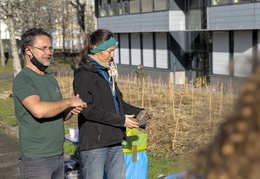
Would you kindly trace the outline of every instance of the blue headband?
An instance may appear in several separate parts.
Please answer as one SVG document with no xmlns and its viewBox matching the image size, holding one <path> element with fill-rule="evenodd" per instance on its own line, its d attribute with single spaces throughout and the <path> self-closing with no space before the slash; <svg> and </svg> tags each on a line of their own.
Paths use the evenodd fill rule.
<svg viewBox="0 0 260 179">
<path fill-rule="evenodd" d="M 114 37 L 113 39 L 112 35 L 109 40 L 106 41 L 97 47 L 89 51 L 93 54 L 94 54 L 100 51 L 106 50 L 106 49 L 111 47 L 112 46 L 116 44 L 116 41 Z"/>
</svg>

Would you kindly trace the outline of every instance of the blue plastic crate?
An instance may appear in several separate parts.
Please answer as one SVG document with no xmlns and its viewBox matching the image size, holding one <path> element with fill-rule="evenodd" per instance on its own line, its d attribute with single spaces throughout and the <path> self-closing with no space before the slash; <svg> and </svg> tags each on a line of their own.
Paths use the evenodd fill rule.
<svg viewBox="0 0 260 179">
<path fill-rule="evenodd" d="M 166 179 L 182 179 L 181 176 L 186 173 L 188 172 L 186 171 L 182 172 L 172 175 L 168 176 L 166 176 Z"/>
</svg>

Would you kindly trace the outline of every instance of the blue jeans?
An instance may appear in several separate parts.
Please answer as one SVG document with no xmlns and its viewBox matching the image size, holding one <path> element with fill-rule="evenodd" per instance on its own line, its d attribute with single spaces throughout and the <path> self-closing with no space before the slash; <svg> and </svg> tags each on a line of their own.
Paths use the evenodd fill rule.
<svg viewBox="0 0 260 179">
<path fill-rule="evenodd" d="M 82 167 L 82 171 L 83 179 L 101 179 L 105 178 L 110 179 L 125 179 L 126 177 L 126 170 L 124 158 L 123 150 L 121 145 L 114 145 L 114 146 L 95 149 L 85 151 L 85 150 L 80 152 L 81 161 Z"/>
<path fill-rule="evenodd" d="M 35 159 L 22 157 L 21 156 L 19 161 L 21 178 L 24 179 L 64 179 L 64 157 L 63 155 L 60 155 L 56 156 L 43 158 L 39 158 Z"/>
</svg>

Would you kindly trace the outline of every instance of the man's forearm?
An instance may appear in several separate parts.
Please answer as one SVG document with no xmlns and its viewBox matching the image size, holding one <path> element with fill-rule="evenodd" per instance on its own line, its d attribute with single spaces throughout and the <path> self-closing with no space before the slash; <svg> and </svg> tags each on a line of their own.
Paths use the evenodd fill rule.
<svg viewBox="0 0 260 179">
<path fill-rule="evenodd" d="M 55 116 L 61 113 L 65 110 L 70 107 L 70 104 L 68 99 L 63 99 L 65 100 L 56 101 L 54 102 L 44 101 L 38 102 L 40 103 L 35 106 L 35 109 L 33 113 L 34 116 L 38 118 L 47 118 Z"/>
<path fill-rule="evenodd" d="M 33 95 L 24 99 L 22 103 L 31 113 L 34 116 L 38 118 L 47 118 L 55 116 L 61 113 L 67 109 L 67 108 L 71 107 L 72 110 L 71 111 L 76 114 L 79 111 L 80 113 L 80 109 L 86 107 L 86 103 L 81 100 L 77 94 L 75 97 L 73 97 L 68 99 L 64 99 L 57 101 L 41 101 L 40 97 L 37 95 Z M 75 108 L 79 108 L 79 110 L 78 110 Z"/>
</svg>

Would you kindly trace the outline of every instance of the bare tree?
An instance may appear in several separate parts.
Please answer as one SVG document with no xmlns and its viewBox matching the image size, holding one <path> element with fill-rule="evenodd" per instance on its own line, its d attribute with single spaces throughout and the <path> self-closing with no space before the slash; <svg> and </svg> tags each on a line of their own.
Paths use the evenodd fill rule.
<svg viewBox="0 0 260 179">
<path fill-rule="evenodd" d="M 5 0 L 0 2 L 0 17 L 4 22 L 7 26 L 9 31 L 10 37 L 10 44 L 12 51 L 13 60 L 13 64 L 14 76 L 16 76 L 21 70 L 21 65 L 18 51 L 16 39 L 15 26 L 15 20 L 16 16 L 14 12 L 17 8 L 19 5 L 19 1 L 13 0 Z"/>
<path fill-rule="evenodd" d="M 86 10 L 87 8 L 85 18 L 85 24 L 87 31 L 92 31 L 96 29 L 97 27 L 97 21 L 95 11 L 95 2 L 97 1 L 89 0 L 85 0 L 86 2 Z"/>
<path fill-rule="evenodd" d="M 22 0 L 0 0 L 0 19 L 7 25 L 10 36 L 10 42 L 11 50 L 13 58 L 13 64 L 14 76 L 21 71 L 21 64 L 18 49 L 17 40 L 16 40 L 18 36 L 27 29 L 31 27 L 39 27 L 43 28 L 51 33 L 55 27 L 54 26 L 54 20 L 56 13 L 55 9 L 56 9 L 53 5 L 53 0 L 34 0 L 30 1 Z"/>
<path fill-rule="evenodd" d="M 0 0 L 0 19 L 7 25 L 10 36 L 10 44 L 13 60 L 14 76 L 21 70 L 21 64 L 18 51 L 17 40 L 16 40 L 23 32 L 29 28 L 35 27 L 39 27 L 43 28 L 54 35 L 54 36 L 60 39 L 59 35 L 57 36 L 58 32 L 57 28 L 63 32 L 61 33 L 63 44 L 63 50 L 65 50 L 68 41 L 73 43 L 69 44 L 70 48 L 74 48 L 73 39 L 77 39 L 77 43 L 80 42 L 78 48 L 80 49 L 81 42 L 79 41 L 83 39 L 86 30 L 92 30 L 95 25 L 95 21 L 93 20 L 94 8 L 89 7 L 89 0 L 84 0 L 83 3 L 78 0 L 13 0 Z M 76 18 L 79 26 L 77 27 L 75 23 Z M 87 24 L 86 22 L 86 18 L 89 19 Z M 88 10 L 86 12 L 86 5 Z"/>
<path fill-rule="evenodd" d="M 0 23 L 0 55 L 1 53 L 0 58 L 1 56 L 1 62 L 2 66 L 5 66 L 5 60 L 4 53 L 4 49 L 3 42 L 1 36 L 1 21 Z"/>
<path fill-rule="evenodd" d="M 80 0 L 70 0 L 70 4 L 76 9 L 76 14 L 79 26 L 80 26 L 83 33 L 86 33 L 86 31 L 91 31 L 95 29 L 96 27 L 95 11 L 94 6 L 95 1 L 91 0 L 81 0 L 81 3 Z"/>
<path fill-rule="evenodd" d="M 86 3 L 82 3 L 78 0 L 74 0 L 70 1 L 71 5 L 75 8 L 77 13 L 77 17 L 78 23 L 81 28 L 82 31 L 85 32 L 85 11 Z"/>
</svg>

